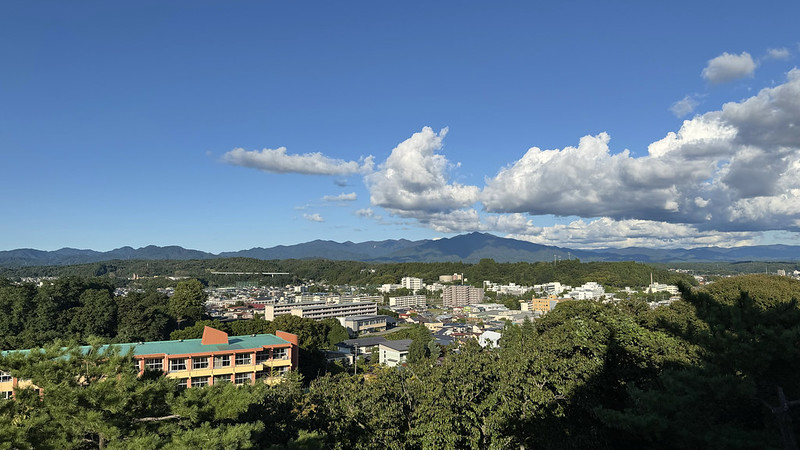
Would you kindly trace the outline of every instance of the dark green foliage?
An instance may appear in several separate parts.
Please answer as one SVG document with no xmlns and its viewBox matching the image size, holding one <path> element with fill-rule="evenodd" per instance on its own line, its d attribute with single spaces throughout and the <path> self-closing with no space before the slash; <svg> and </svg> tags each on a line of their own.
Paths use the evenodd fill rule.
<svg viewBox="0 0 800 450">
<path fill-rule="evenodd" d="M 278 448 L 391 449 L 457 448 L 464 449 L 553 448 L 782 448 L 782 436 L 797 435 L 800 418 L 796 406 L 781 413 L 778 392 L 784 392 L 789 401 L 800 401 L 800 283 L 784 278 L 757 276 L 724 280 L 701 290 L 684 292 L 684 300 L 654 310 L 637 298 L 609 304 L 590 301 L 566 301 L 538 321 L 505 326 L 499 349 L 481 349 L 474 340 L 450 349 L 438 360 L 429 330 L 421 326 L 407 327 L 386 337 L 414 339 L 414 357 L 402 368 L 375 368 L 370 374 L 328 373 L 316 350 L 327 348 L 339 332 L 334 324 L 282 315 L 273 322 L 258 320 L 213 325 L 237 332 L 279 329 L 299 334 L 303 372 L 315 377 L 303 392 L 300 380 L 292 379 L 280 386 L 237 387 L 229 384 L 179 392 L 169 380 L 132 380 L 121 355 L 109 359 L 109 366 L 96 359 L 84 364 L 37 354 L 26 364 L 0 359 L 0 365 L 46 385 L 44 401 L 28 390 L 18 390 L 18 401 L 0 402 L 0 442 L 11 442 L 10 448 L 97 448 L 104 438 L 109 448 Z M 0 302 L 16 294 L 35 303 L 36 289 L 0 282 Z M 198 337 L 207 322 L 201 321 L 179 332 Z M 106 372 L 122 375 L 106 382 L 98 374 Z M 165 420 L 142 422 L 141 417 L 173 417 Z M 10 319 L 1 325 L 12 330 L 16 323 Z M 78 417 L 80 424 L 66 421 L 67 416 Z M 89 388 L 74 380 L 90 380 Z M 498 265 L 482 261 L 487 270 Z"/>
</svg>

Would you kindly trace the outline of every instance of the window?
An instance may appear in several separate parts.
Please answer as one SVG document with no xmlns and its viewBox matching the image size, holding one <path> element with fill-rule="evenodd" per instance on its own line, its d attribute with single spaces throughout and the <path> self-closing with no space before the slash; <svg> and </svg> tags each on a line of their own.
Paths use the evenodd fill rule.
<svg viewBox="0 0 800 450">
<path fill-rule="evenodd" d="M 169 371 L 173 372 L 174 371 L 183 371 L 187 370 L 186 363 L 186 359 L 182 358 L 178 359 L 170 359 L 169 362 Z"/>
<path fill-rule="evenodd" d="M 208 377 L 199 377 L 197 378 L 192 378 L 191 381 L 191 387 L 195 388 L 196 387 L 201 387 L 206 386 L 210 383 Z"/>
<path fill-rule="evenodd" d="M 12 381 L 13 377 L 8 373 L 4 372 L 0 372 L 0 382 L 8 382 Z"/>
<path fill-rule="evenodd" d="M 252 363 L 252 354 L 248 353 L 237 353 L 235 359 L 235 364 L 238 365 L 251 365 Z"/>
<path fill-rule="evenodd" d="M 195 357 L 193 358 L 192 359 L 192 368 L 193 370 L 202 369 L 207 369 L 209 366 L 209 361 L 208 357 Z"/>
<path fill-rule="evenodd" d="M 215 375 L 213 378 L 214 384 L 225 383 L 230 383 L 231 381 L 231 376 L 229 375 Z"/>
<path fill-rule="evenodd" d="M 0 393 L 0 400 L 2 400 L 9 399 L 13 397 L 13 391 L 3 391 L 1 392 Z"/>
<path fill-rule="evenodd" d="M 273 358 L 276 359 L 287 359 L 288 357 L 288 349 L 286 348 L 275 348 L 277 349 L 273 349 Z"/>
<path fill-rule="evenodd" d="M 269 350 L 261 350 L 263 351 L 258 351 L 256 354 L 256 364 L 261 364 L 269 360 L 270 356 L 269 354 Z"/>
<path fill-rule="evenodd" d="M 188 378 L 182 378 L 178 380 L 178 387 L 181 388 L 186 388 L 188 385 Z"/>
<path fill-rule="evenodd" d="M 225 367 L 229 367 L 231 364 L 231 355 L 219 355 L 214 357 L 214 367 L 216 368 Z"/>
<path fill-rule="evenodd" d="M 243 384 L 250 383 L 252 379 L 251 377 L 251 373 L 236 373 L 234 379 L 235 384 Z"/>
<path fill-rule="evenodd" d="M 145 370 L 152 370 L 163 371 L 163 358 L 146 358 L 144 366 L 145 366 Z"/>
</svg>

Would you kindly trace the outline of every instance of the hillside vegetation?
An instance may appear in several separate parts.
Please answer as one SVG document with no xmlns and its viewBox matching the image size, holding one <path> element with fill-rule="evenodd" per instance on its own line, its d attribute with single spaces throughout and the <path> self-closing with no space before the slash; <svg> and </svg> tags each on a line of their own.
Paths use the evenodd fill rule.
<svg viewBox="0 0 800 450">
<path fill-rule="evenodd" d="M 702 289 L 684 292 L 684 299 L 655 310 L 636 300 L 607 304 L 589 301 L 565 301 L 539 321 L 506 326 L 498 350 L 483 349 L 473 342 L 417 358 L 402 369 L 378 368 L 369 376 L 342 373 L 322 375 L 304 389 L 300 379 L 291 377 L 278 386 L 255 385 L 238 387 L 227 384 L 183 390 L 161 376 L 136 380 L 129 359 L 73 355 L 70 359 L 57 358 L 58 350 L 0 358 L 0 367 L 45 388 L 43 396 L 22 388 L 14 401 L 0 403 L 0 440 L 12 448 L 322 448 L 335 449 L 680 448 L 790 448 L 799 429 L 800 369 L 800 282 L 782 277 L 750 276 L 727 279 Z M 116 376 L 86 376 L 102 373 Z"/>
</svg>

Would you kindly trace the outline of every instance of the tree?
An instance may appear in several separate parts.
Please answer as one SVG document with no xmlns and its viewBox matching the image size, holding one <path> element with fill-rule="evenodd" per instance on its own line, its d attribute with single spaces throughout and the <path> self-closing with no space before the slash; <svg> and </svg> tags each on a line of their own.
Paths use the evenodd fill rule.
<svg viewBox="0 0 800 450">
<path fill-rule="evenodd" d="M 193 322 L 201 319 L 205 314 L 205 303 L 207 299 L 207 294 L 202 283 L 195 279 L 178 282 L 173 295 L 169 300 L 168 304 L 170 313 L 177 321 L 179 324 L 186 320 Z"/>
</svg>

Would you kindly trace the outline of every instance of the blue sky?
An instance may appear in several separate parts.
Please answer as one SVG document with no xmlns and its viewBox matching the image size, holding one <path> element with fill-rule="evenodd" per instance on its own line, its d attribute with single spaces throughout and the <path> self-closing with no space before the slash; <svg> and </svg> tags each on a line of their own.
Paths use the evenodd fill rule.
<svg viewBox="0 0 800 450">
<path fill-rule="evenodd" d="M 575 248 L 640 246 L 661 247 L 729 246 L 771 243 L 799 244 L 800 198 L 800 35 L 797 31 L 798 2 L 530 2 L 52 2 L 13 2 L 0 8 L 0 187 L 5 207 L 0 226 L 0 249 L 73 247 L 107 250 L 122 246 L 175 245 L 215 252 L 328 239 L 338 241 L 435 238 L 476 231 Z"/>
</svg>

